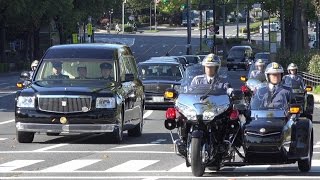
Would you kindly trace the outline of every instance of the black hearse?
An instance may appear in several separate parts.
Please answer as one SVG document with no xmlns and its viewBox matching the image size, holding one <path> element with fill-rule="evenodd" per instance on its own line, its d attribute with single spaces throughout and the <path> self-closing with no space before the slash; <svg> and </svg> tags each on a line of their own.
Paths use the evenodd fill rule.
<svg viewBox="0 0 320 180">
<path fill-rule="evenodd" d="M 123 139 L 123 131 L 128 130 L 128 136 L 140 136 L 142 132 L 144 107 L 144 95 L 142 82 L 138 78 L 138 74 L 135 60 L 129 47 L 124 45 L 108 44 L 74 44 L 72 45 L 60 45 L 49 48 L 42 59 L 31 81 L 27 83 L 19 84 L 24 88 L 17 92 L 15 102 L 15 117 L 17 141 L 21 143 L 32 143 L 35 132 L 46 133 L 49 135 L 58 135 L 63 132 L 72 133 L 102 133 L 111 134 L 114 141 L 118 143 Z M 28 77 L 21 77 L 25 79 Z M 109 139 L 110 136 L 105 137 Z"/>
</svg>

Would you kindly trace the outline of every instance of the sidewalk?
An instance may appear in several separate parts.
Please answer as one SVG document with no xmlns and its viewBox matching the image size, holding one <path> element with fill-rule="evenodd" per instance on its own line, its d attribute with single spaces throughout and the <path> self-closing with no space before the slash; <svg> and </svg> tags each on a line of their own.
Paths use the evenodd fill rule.
<svg viewBox="0 0 320 180">
<path fill-rule="evenodd" d="M 314 98 L 314 103 L 316 104 L 320 104 L 320 94 L 318 94 L 310 93 L 313 94 Z"/>
</svg>

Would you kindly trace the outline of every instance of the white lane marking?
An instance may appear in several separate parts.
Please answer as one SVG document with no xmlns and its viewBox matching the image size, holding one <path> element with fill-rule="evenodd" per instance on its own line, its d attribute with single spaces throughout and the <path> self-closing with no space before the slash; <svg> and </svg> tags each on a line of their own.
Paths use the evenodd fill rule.
<svg viewBox="0 0 320 180">
<path fill-rule="evenodd" d="M 136 176 L 128 175 L 130 176 L 92 176 L 88 177 L 84 176 L 85 177 L 75 176 L 39 176 L 11 177 L 0 177 L 1 180 L 22 179 L 22 180 L 27 179 L 50 179 L 48 180 L 57 179 L 206 179 L 206 177 L 205 177 L 182 176 L 180 175 L 174 176 Z M 216 177 L 216 176 L 211 177 L 207 177 L 208 178 L 227 179 L 225 178 L 235 179 L 281 179 L 281 180 L 286 178 L 291 179 L 319 179 L 320 177 L 320 176 L 292 176 L 288 175 L 290 176 L 266 176 L 254 176 L 238 176 L 240 177 L 234 176 L 220 176 Z"/>
<path fill-rule="evenodd" d="M 150 144 L 161 144 L 159 143 L 164 142 L 168 140 L 166 139 L 159 139 L 155 141 L 150 142 L 152 143 Z"/>
<path fill-rule="evenodd" d="M 13 171 L 13 170 L 21 168 L 27 166 L 37 163 L 44 161 L 42 160 L 13 160 L 15 161 L 11 161 L 0 165 L 0 172 L 4 172 Z"/>
<path fill-rule="evenodd" d="M 0 125 L 5 124 L 7 124 L 15 121 L 15 119 L 11 119 L 13 120 L 3 121 L 5 122 L 0 122 Z"/>
<path fill-rule="evenodd" d="M 267 171 L 270 166 L 271 168 L 271 165 L 247 165 L 249 166 L 237 167 L 232 171 L 235 172 L 250 172 L 263 171 Z"/>
<path fill-rule="evenodd" d="M 167 171 L 169 172 L 191 172 L 191 167 L 186 167 L 186 163 L 185 162 L 175 167 L 170 169 L 170 170 Z"/>
<path fill-rule="evenodd" d="M 310 172 L 320 172 L 320 160 L 312 160 L 312 166 Z"/>
<path fill-rule="evenodd" d="M 84 154 L 88 153 L 93 154 L 91 153 L 101 154 L 105 153 L 124 154 L 129 153 L 138 154 L 142 153 L 140 154 L 175 154 L 175 152 L 167 151 L 0 151 L 0 154 L 18 154 L 29 153 L 27 154 L 34 153 L 49 153 L 47 154 L 54 153 L 58 153 L 56 154 L 63 153 L 61 154 L 66 153 L 84 153 Z"/>
<path fill-rule="evenodd" d="M 320 142 L 318 142 L 313 146 L 314 150 L 316 148 L 320 148 Z"/>
<path fill-rule="evenodd" d="M 158 144 L 132 144 L 134 145 L 130 145 L 115 147 L 110 149 L 118 149 L 127 148 L 142 147 L 151 146 L 156 145 L 160 145 Z"/>
<path fill-rule="evenodd" d="M 140 170 L 148 166 L 158 162 L 160 160 L 131 160 L 124 163 L 113 167 L 106 170 L 108 172 L 135 172 Z"/>
<path fill-rule="evenodd" d="M 0 138 L 0 141 L 3 141 L 9 139 L 7 138 Z"/>
<path fill-rule="evenodd" d="M 15 91 L 10 91 L 0 90 L 0 94 L 7 94 L 5 95 L 15 94 L 17 92 Z"/>
<path fill-rule="evenodd" d="M 150 116 L 153 112 L 153 110 L 148 110 L 144 113 L 143 118 L 146 118 Z"/>
<path fill-rule="evenodd" d="M 50 146 L 43 148 L 41 148 L 33 151 L 38 152 L 39 152 L 48 150 L 60 147 L 68 145 L 67 143 L 62 143 L 64 144 L 58 144 Z"/>
<path fill-rule="evenodd" d="M 72 160 L 68 162 L 63 163 L 58 165 L 47 168 L 41 171 L 42 172 L 71 172 L 84 167 L 98 162 L 102 160 L 94 159 L 89 159 L 87 160 Z"/>
<path fill-rule="evenodd" d="M 0 83 L 0 87 L 2 85 L 6 85 L 10 83 Z"/>
</svg>

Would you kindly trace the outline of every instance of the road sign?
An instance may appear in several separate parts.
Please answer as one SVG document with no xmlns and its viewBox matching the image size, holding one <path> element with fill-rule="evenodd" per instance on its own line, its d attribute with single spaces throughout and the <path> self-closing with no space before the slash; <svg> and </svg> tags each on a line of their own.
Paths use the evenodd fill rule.
<svg viewBox="0 0 320 180">
<path fill-rule="evenodd" d="M 75 33 L 73 35 L 72 33 L 73 44 L 79 43 L 78 42 L 78 35 L 79 34 Z"/>
<path fill-rule="evenodd" d="M 87 34 L 91 36 L 92 34 L 92 25 L 93 24 L 89 23 L 87 25 Z"/>
<path fill-rule="evenodd" d="M 210 32 L 214 32 L 214 26 L 210 26 L 209 29 Z"/>
<path fill-rule="evenodd" d="M 214 43 L 213 39 L 206 39 L 206 43 L 208 47 L 212 48 L 214 44 Z"/>
</svg>

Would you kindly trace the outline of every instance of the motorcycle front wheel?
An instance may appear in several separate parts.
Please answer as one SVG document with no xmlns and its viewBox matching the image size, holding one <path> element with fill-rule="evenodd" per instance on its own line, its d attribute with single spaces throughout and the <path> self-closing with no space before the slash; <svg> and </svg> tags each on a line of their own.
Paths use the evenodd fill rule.
<svg viewBox="0 0 320 180">
<path fill-rule="evenodd" d="M 191 143 L 191 153 L 190 151 L 191 159 L 191 166 L 192 174 L 197 177 L 201 176 L 204 174 L 205 170 L 204 156 L 203 149 L 202 139 L 200 138 L 192 138 Z"/>
</svg>

